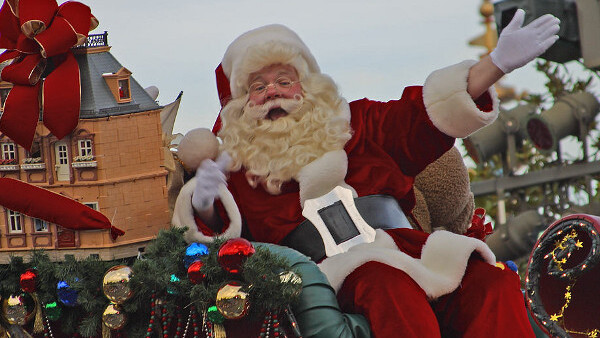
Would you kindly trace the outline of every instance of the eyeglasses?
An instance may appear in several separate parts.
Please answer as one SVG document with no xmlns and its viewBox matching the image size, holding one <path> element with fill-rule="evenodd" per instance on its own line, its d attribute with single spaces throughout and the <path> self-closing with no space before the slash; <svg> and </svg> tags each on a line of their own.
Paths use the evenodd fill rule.
<svg viewBox="0 0 600 338">
<path fill-rule="evenodd" d="M 290 90 L 293 85 L 302 81 L 293 81 L 287 77 L 278 77 L 274 83 L 266 83 L 259 81 L 252 83 L 249 87 L 249 95 L 257 96 L 265 94 L 269 86 L 273 86 L 281 93 L 285 93 Z"/>
</svg>

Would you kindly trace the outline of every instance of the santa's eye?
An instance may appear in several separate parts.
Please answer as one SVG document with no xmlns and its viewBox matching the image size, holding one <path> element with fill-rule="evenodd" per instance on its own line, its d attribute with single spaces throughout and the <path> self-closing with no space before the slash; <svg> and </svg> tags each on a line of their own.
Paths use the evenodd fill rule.
<svg viewBox="0 0 600 338">
<path fill-rule="evenodd" d="M 249 91 L 252 93 L 256 93 L 254 94 L 260 93 L 266 90 L 267 86 L 265 83 L 259 82 L 255 82 L 250 86 Z"/>
<path fill-rule="evenodd" d="M 277 86 L 281 88 L 290 88 L 293 83 L 290 79 L 285 77 L 280 77 L 282 78 L 278 78 L 276 81 Z"/>
</svg>

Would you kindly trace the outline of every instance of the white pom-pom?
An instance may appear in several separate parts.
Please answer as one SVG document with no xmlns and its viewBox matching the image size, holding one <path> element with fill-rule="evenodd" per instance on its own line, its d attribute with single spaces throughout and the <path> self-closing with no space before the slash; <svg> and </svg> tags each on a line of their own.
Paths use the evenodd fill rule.
<svg viewBox="0 0 600 338">
<path fill-rule="evenodd" d="M 188 131 L 177 147 L 177 153 L 178 157 L 183 163 L 187 171 L 195 172 L 203 160 L 208 159 L 215 160 L 218 154 L 219 143 L 215 135 L 208 128 L 199 128 Z"/>
</svg>

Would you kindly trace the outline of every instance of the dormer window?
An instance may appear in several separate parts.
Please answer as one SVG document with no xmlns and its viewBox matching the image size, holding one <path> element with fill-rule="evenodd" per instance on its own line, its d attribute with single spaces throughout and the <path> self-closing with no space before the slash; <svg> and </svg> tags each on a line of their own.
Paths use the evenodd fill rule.
<svg viewBox="0 0 600 338">
<path fill-rule="evenodd" d="M 123 79 L 118 81 L 119 89 L 119 96 L 121 100 L 123 100 L 130 99 L 130 95 L 129 90 L 130 86 L 129 85 L 129 79 Z"/>
<path fill-rule="evenodd" d="M 103 78 L 104 78 L 107 84 L 117 103 L 126 103 L 132 101 L 131 94 L 130 78 L 132 73 L 128 70 L 123 67 L 114 73 L 103 74 Z"/>
</svg>

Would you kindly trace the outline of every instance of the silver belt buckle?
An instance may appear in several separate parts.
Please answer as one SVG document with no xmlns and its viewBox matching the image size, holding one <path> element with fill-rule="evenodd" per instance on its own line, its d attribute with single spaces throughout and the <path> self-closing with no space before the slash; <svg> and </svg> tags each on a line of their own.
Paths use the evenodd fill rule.
<svg viewBox="0 0 600 338">
<path fill-rule="evenodd" d="M 355 205 L 351 190 L 338 186 L 328 193 L 317 198 L 306 200 L 302 214 L 315 226 L 323 240 L 326 254 L 329 257 L 348 251 L 352 247 L 359 244 L 374 242 L 376 231 L 362 218 Z M 347 233 L 357 234 L 350 238 L 341 238 L 336 234 L 335 225 L 325 221 L 319 213 L 340 201 L 346 214 L 351 220 L 353 224 L 345 224 L 351 227 Z"/>
</svg>

